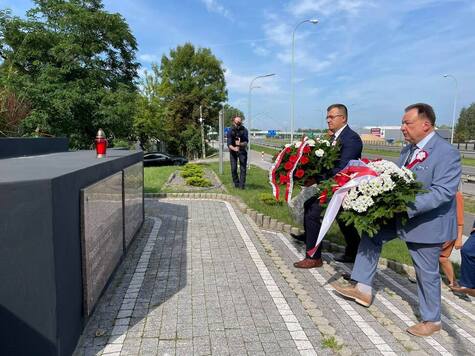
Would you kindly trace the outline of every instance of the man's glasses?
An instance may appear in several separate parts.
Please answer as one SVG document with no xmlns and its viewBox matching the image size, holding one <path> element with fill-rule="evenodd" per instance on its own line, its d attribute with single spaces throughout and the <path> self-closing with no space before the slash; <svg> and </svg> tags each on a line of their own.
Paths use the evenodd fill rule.
<svg viewBox="0 0 475 356">
<path fill-rule="evenodd" d="M 328 119 L 332 120 L 338 117 L 343 117 L 344 115 L 339 114 L 337 115 L 332 115 L 334 116 L 330 115 L 325 118 Z"/>
</svg>

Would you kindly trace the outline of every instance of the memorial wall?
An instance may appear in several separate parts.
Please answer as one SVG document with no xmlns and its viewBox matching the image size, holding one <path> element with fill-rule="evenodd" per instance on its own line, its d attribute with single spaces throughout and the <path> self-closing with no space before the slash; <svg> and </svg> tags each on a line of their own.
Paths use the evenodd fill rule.
<svg viewBox="0 0 475 356">
<path fill-rule="evenodd" d="M 138 151 L 109 150 L 106 158 L 97 159 L 94 151 L 61 152 L 45 155 L 0 159 L 0 239 L 0 333 L 2 341 L 1 355 L 72 355 L 88 317 L 114 271 L 122 260 L 131 241 L 143 222 L 143 153 Z"/>
</svg>

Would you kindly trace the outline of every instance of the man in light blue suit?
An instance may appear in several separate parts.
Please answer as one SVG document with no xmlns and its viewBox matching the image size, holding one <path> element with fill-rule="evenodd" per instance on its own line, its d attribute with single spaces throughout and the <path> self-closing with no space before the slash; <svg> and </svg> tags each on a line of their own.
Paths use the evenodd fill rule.
<svg viewBox="0 0 475 356">
<path fill-rule="evenodd" d="M 399 236 L 407 244 L 416 272 L 420 314 L 422 321 L 406 330 L 415 336 L 428 336 L 441 329 L 441 287 L 439 271 L 439 258 L 443 242 L 456 239 L 456 212 L 455 197 L 461 177 L 460 153 L 434 131 L 435 115 L 431 105 L 418 103 L 407 107 L 403 116 L 401 130 L 406 141 L 410 143 L 400 152 L 399 167 L 404 165 L 415 173 L 418 181 L 422 183 L 426 192 L 418 195 L 414 203 L 409 205 L 407 211 L 408 222 L 402 227 L 400 219 L 395 219 L 392 224 L 386 225 L 375 237 L 362 236 L 351 278 L 359 283 L 350 287 L 346 287 L 336 284 L 334 286 L 338 293 L 367 307 L 372 303 L 372 285 L 383 243 Z"/>
</svg>

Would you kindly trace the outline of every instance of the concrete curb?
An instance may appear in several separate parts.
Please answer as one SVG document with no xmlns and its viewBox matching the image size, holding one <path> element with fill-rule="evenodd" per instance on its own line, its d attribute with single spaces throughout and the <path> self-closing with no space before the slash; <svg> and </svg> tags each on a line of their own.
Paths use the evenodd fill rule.
<svg viewBox="0 0 475 356">
<path fill-rule="evenodd" d="M 243 213 L 247 215 L 255 222 L 258 227 L 278 232 L 300 234 L 304 232 L 303 230 L 284 223 L 268 216 L 262 214 L 250 208 L 238 197 L 226 194 L 206 193 L 200 192 L 202 193 L 145 193 L 144 198 L 171 198 L 194 199 L 217 199 L 227 201 L 234 205 Z M 400 274 L 405 274 L 415 278 L 415 270 L 413 266 L 411 266 L 384 258 L 380 258 L 379 265 L 390 269 Z M 332 242 L 323 241 L 323 248 L 329 252 L 344 252 L 345 247 Z"/>
</svg>

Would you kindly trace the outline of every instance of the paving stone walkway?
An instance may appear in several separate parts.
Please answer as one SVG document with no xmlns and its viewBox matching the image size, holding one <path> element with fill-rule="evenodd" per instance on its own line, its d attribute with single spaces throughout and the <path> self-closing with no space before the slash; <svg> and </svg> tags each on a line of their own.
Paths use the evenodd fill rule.
<svg viewBox="0 0 475 356">
<path fill-rule="evenodd" d="M 326 262 L 322 268 L 307 270 L 296 270 L 291 264 L 303 256 L 303 246 L 290 241 L 286 234 L 260 230 L 253 221 L 227 202 L 210 200 L 146 199 L 146 221 L 124 262 L 119 268 L 88 323 L 76 350 L 75 355 L 341 355 L 437 355 L 464 355 L 475 354 L 475 304 L 469 299 L 460 299 L 447 290 L 443 290 L 443 331 L 430 338 L 415 338 L 406 333 L 405 329 L 416 322 L 417 304 L 416 287 L 408 279 L 390 270 L 381 270 L 376 279 L 377 294 L 372 307 L 364 308 L 335 295 L 330 283 L 340 279 L 341 273 L 349 271 L 352 266 L 334 262 L 331 254 L 325 254 Z"/>
</svg>

